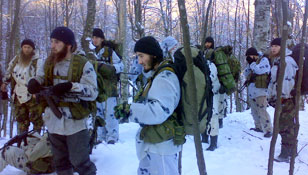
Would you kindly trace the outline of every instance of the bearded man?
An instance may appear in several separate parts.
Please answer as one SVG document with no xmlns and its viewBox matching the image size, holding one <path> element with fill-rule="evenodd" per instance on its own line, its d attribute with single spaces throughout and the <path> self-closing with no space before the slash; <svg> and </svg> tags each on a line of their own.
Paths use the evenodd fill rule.
<svg viewBox="0 0 308 175">
<path fill-rule="evenodd" d="M 10 62 L 7 70 L 3 78 L 3 83 L 1 86 L 1 92 L 7 92 L 7 86 L 11 81 L 11 97 L 13 101 L 15 115 L 18 123 L 18 134 L 28 130 L 31 122 L 32 122 L 34 130 L 40 131 L 43 124 L 42 115 L 41 117 L 42 111 L 39 107 L 32 95 L 28 92 L 27 87 L 28 81 L 32 78 L 36 76 L 38 68 L 43 62 L 35 51 L 35 45 L 33 41 L 29 39 L 24 39 L 21 44 L 21 49 L 20 53 L 13 58 Z"/>
<path fill-rule="evenodd" d="M 38 72 L 37 76 L 29 81 L 28 85 L 28 89 L 30 93 L 34 94 L 40 91 L 42 85 L 50 87 L 52 94 L 58 98 L 56 105 L 62 116 L 55 115 L 48 104 L 45 109 L 44 118 L 45 125 L 47 126 L 53 155 L 55 168 L 58 175 L 73 175 L 73 169 L 81 175 L 96 175 L 96 167 L 94 163 L 90 161 L 89 154 L 89 134 L 86 125 L 86 121 L 90 113 L 94 112 L 95 104 L 95 100 L 98 94 L 97 85 L 97 77 L 92 64 L 83 57 L 73 53 L 76 49 L 76 43 L 74 34 L 68 27 L 57 27 L 51 34 L 51 53 L 44 65 Z"/>
</svg>

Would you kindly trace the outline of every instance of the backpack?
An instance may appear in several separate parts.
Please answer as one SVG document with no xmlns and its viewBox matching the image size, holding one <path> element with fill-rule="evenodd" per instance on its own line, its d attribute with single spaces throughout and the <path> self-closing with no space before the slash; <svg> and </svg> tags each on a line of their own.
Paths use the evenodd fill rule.
<svg viewBox="0 0 308 175">
<path fill-rule="evenodd" d="M 303 74 L 301 86 L 301 95 L 307 95 L 308 93 L 308 44 L 305 44 L 304 47 L 304 57 L 303 70 Z M 297 65 L 299 65 L 300 49 L 300 44 L 297 44 L 292 50 L 292 58 L 296 61 Z M 298 72 L 297 70 L 296 77 L 296 82 L 298 81 Z M 294 84 L 296 85 L 296 83 Z"/>
<path fill-rule="evenodd" d="M 218 47 L 212 52 L 210 60 L 216 65 L 218 73 L 218 77 L 221 84 L 227 94 L 229 95 L 235 91 L 236 89 L 236 83 L 235 78 L 237 78 L 238 80 L 239 75 L 240 66 L 239 62 L 235 61 L 237 59 L 233 56 L 232 60 L 228 61 L 231 58 L 232 54 L 232 47 L 230 46 L 221 46 L 223 47 Z M 230 65 L 235 64 L 236 65 L 232 74 L 232 68 L 231 70 Z M 238 76 L 238 77 L 234 77 L 234 76 Z"/>
<path fill-rule="evenodd" d="M 144 125 L 140 133 L 140 139 L 148 143 L 159 143 L 168 140 L 173 139 L 174 145 L 181 145 L 185 143 L 185 135 L 193 135 L 193 121 L 195 116 L 191 115 L 191 105 L 188 101 L 188 90 L 187 92 L 188 77 L 186 71 L 186 63 L 184 55 L 184 50 L 185 49 L 181 48 L 176 51 L 174 55 L 175 61 L 174 63 L 166 61 L 163 62 L 159 68 L 155 71 L 153 75 L 148 81 L 148 85 L 137 94 L 134 99 L 135 102 L 142 102 L 146 97 L 149 90 L 152 82 L 159 73 L 165 70 L 171 71 L 176 74 L 179 80 L 181 89 L 181 98 L 179 103 L 173 114 L 164 122 L 158 125 Z M 192 51 L 192 55 L 194 60 L 194 64 L 193 69 L 195 74 L 197 94 L 198 106 L 198 113 L 199 125 L 200 133 L 204 132 L 211 118 L 212 108 L 212 102 L 213 98 L 209 68 L 207 66 L 206 61 L 201 53 L 197 48 L 191 47 Z"/>
<path fill-rule="evenodd" d="M 241 70 L 241 65 L 240 61 L 236 58 L 234 54 L 231 54 L 229 58 L 227 60 L 229 66 L 231 70 L 231 73 L 236 83 L 239 81 Z"/>
<path fill-rule="evenodd" d="M 210 71 L 208 63 L 199 49 L 191 45 L 191 49 L 194 66 L 193 67 L 195 78 L 197 93 L 198 114 L 200 134 L 204 132 L 212 116 L 213 100 L 212 83 L 210 77 Z M 187 86 L 189 78 L 187 72 L 184 48 L 180 48 L 175 52 L 174 57 L 174 64 L 170 67 L 173 67 L 178 78 L 180 82 L 181 90 L 181 99 L 176 111 L 183 123 L 186 135 L 193 135 L 193 121 L 195 116 L 191 115 L 191 110 L 192 106 L 188 101 L 188 95 Z"/>
<path fill-rule="evenodd" d="M 84 52 L 79 52 L 78 54 L 83 57 L 86 57 L 92 64 L 96 72 L 97 76 L 97 84 L 99 93 L 97 98 L 96 101 L 100 103 L 106 101 L 108 97 L 113 96 L 118 92 L 115 91 L 114 93 L 114 87 L 111 86 L 117 86 L 117 81 L 114 80 L 118 78 L 118 77 L 113 66 L 96 61 L 96 56 L 92 53 L 88 53 L 86 56 Z"/>
</svg>

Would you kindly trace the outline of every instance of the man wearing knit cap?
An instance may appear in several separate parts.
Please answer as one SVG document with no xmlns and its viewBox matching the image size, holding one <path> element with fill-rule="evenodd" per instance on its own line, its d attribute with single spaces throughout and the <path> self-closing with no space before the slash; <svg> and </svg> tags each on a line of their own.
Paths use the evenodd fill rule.
<svg viewBox="0 0 308 175">
<path fill-rule="evenodd" d="M 246 56 L 247 66 L 245 69 L 244 74 L 248 83 L 248 87 L 249 103 L 251 107 L 251 111 L 254 121 L 255 127 L 249 129 L 258 132 L 263 132 L 265 137 L 272 137 L 272 126 L 270 117 L 267 111 L 266 112 L 268 102 L 267 101 L 268 88 L 268 83 L 270 71 L 270 63 L 268 58 L 264 57 L 260 57 L 256 49 L 252 47 L 246 51 Z"/>
<path fill-rule="evenodd" d="M 52 31 L 50 36 L 51 40 L 51 52 L 45 63 L 38 72 L 37 76 L 29 81 L 28 86 L 29 92 L 33 94 L 40 92 L 43 85 L 49 87 L 51 93 L 58 98 L 56 105 L 61 114 L 56 115 L 49 105 L 46 106 L 44 114 L 44 122 L 47 127 L 54 157 L 55 168 L 58 175 L 73 175 L 73 169 L 81 175 L 96 175 L 96 166 L 89 160 L 89 134 L 86 125 L 86 121 L 90 113 L 94 112 L 95 104 L 95 100 L 98 96 L 96 73 L 91 63 L 85 58 L 73 53 L 76 49 L 76 43 L 74 34 L 68 27 L 58 27 Z"/>
<path fill-rule="evenodd" d="M 270 81 L 268 89 L 268 97 L 270 105 L 275 106 L 277 100 L 281 100 L 281 108 L 282 106 L 281 113 L 279 119 L 279 133 L 281 137 L 281 152 L 279 156 L 275 160 L 279 162 L 289 162 L 290 157 L 292 153 L 292 147 L 296 144 L 295 129 L 295 119 L 294 119 L 296 111 L 295 112 L 294 96 L 291 95 L 291 92 L 295 85 L 295 81 L 296 73 L 298 69 L 298 66 L 294 59 L 290 55 L 292 54 L 290 50 L 286 49 L 286 54 L 285 61 L 286 65 L 284 73 L 284 76 L 282 84 L 282 94 L 280 98 L 281 99 L 277 99 L 277 84 L 278 76 L 280 75 L 279 71 L 281 48 L 281 38 L 276 38 L 271 42 L 270 57 L 272 62 L 271 75 Z"/>
<path fill-rule="evenodd" d="M 40 131 L 43 124 L 41 113 L 44 111 L 40 110 L 40 105 L 38 105 L 32 95 L 28 92 L 27 88 L 27 84 L 29 80 L 33 77 L 37 75 L 38 66 L 39 67 L 43 64 L 43 60 L 39 59 L 38 52 L 35 52 L 35 45 L 33 41 L 29 39 L 24 39 L 21 44 L 21 49 L 20 53 L 13 58 L 10 62 L 7 70 L 3 78 L 3 84 L 1 85 L 1 89 L 3 92 L 7 92 L 7 85 L 11 82 L 11 97 L 13 101 L 14 109 L 15 114 L 18 125 L 18 134 L 28 130 L 31 122 L 33 125 L 35 130 Z"/>
<path fill-rule="evenodd" d="M 113 144 L 118 141 L 119 135 L 119 129 L 118 120 L 114 116 L 114 112 L 113 108 L 117 105 L 117 99 L 118 95 L 117 88 L 118 79 L 116 78 L 110 81 L 107 86 L 110 86 L 108 93 L 107 91 L 108 98 L 105 102 L 97 103 L 97 116 L 103 118 L 106 122 L 106 126 L 98 128 L 98 141 L 105 141 L 109 144 Z M 95 51 L 96 55 L 98 61 L 105 64 L 112 65 L 115 69 L 118 76 L 124 70 L 124 66 L 121 60 L 111 46 L 112 43 L 106 41 L 104 34 L 102 30 L 98 28 L 94 28 L 92 36 L 92 42 L 95 47 Z"/>
<path fill-rule="evenodd" d="M 167 63 L 167 61 L 163 61 L 163 52 L 157 40 L 150 36 L 142 38 L 136 42 L 134 50 L 138 57 L 138 61 L 143 67 L 145 72 L 153 71 L 152 76 L 140 94 L 135 97 L 135 101 L 131 104 L 125 102 L 116 106 L 115 109 L 115 116 L 121 120 L 128 120 L 140 124 L 140 128 L 136 137 L 136 148 L 139 161 L 138 175 L 146 174 L 157 175 L 178 175 L 178 154 L 182 147 L 182 145 L 177 145 L 172 135 L 164 129 L 159 130 L 159 128 L 165 128 L 166 124 L 173 120 L 172 114 L 178 105 L 181 93 L 179 81 L 176 74 L 172 71 L 167 69 L 159 69 Z M 162 137 L 157 137 L 157 133 L 161 134 Z"/>
</svg>

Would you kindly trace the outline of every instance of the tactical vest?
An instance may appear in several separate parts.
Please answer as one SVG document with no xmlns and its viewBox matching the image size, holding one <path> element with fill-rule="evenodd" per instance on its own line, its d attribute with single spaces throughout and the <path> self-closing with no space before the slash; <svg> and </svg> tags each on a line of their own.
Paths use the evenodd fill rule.
<svg viewBox="0 0 308 175">
<path fill-rule="evenodd" d="M 266 74 L 257 75 L 255 76 L 255 80 L 251 81 L 255 83 L 256 88 L 268 88 L 269 80 L 270 77 L 269 74 L 265 73 Z M 262 58 L 259 58 L 256 62 L 256 64 L 259 64 Z"/>
<path fill-rule="evenodd" d="M 140 139 L 147 143 L 151 143 L 154 144 L 163 142 L 172 139 L 175 145 L 181 145 L 185 143 L 185 137 L 184 128 L 180 123 L 176 113 L 175 111 L 168 119 L 161 124 L 155 125 L 147 125 L 143 126 L 141 131 L 140 134 Z M 143 101 L 148 98 L 147 97 L 153 81 L 158 74 L 166 70 L 170 71 L 174 73 L 175 72 L 171 67 L 167 67 L 168 61 L 164 61 L 156 71 L 152 77 L 148 79 L 147 83 L 144 88 L 142 88 L 140 92 L 135 96 L 134 100 L 135 102 L 139 102 Z"/>
<path fill-rule="evenodd" d="M 104 52 L 102 54 L 100 58 L 98 58 L 98 61 L 104 61 L 104 62 L 109 64 L 113 64 L 112 54 L 113 52 L 112 48 L 106 46 L 102 47 L 104 48 Z"/>
<path fill-rule="evenodd" d="M 53 80 L 56 79 L 66 80 L 70 82 L 80 82 L 81 77 L 82 77 L 84 65 L 89 61 L 85 58 L 79 55 L 73 55 L 70 61 L 69 71 L 68 72 L 68 76 L 62 76 L 54 75 L 53 72 L 55 64 L 54 63 L 50 61 L 46 61 L 44 69 L 45 75 L 45 86 L 50 87 L 48 86 L 53 86 Z M 95 111 L 96 111 L 96 102 L 94 101 L 88 101 L 80 100 L 80 103 L 67 102 L 61 101 L 57 104 L 57 107 L 69 107 L 71 113 L 73 118 L 77 120 L 82 119 L 89 116 L 89 114 Z"/>
</svg>

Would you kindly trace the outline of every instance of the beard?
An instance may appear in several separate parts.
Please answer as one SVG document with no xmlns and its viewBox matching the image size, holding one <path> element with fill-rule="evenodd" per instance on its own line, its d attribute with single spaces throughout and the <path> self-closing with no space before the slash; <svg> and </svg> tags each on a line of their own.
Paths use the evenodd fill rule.
<svg viewBox="0 0 308 175">
<path fill-rule="evenodd" d="M 22 50 L 20 56 L 20 61 L 24 67 L 28 66 L 31 61 L 33 56 L 35 55 L 34 51 L 33 51 L 29 54 L 25 54 Z"/>
<path fill-rule="evenodd" d="M 52 51 L 51 52 L 47 59 L 47 61 L 49 61 L 55 63 L 62 62 L 60 61 L 64 60 L 68 52 L 68 46 L 66 45 L 57 53 L 56 53 Z"/>
<path fill-rule="evenodd" d="M 148 69 L 143 68 L 145 69 L 143 70 L 146 74 L 147 73 L 152 70 L 154 69 L 154 62 L 153 58 L 151 58 L 148 64 L 149 69 L 148 67 Z"/>
</svg>

